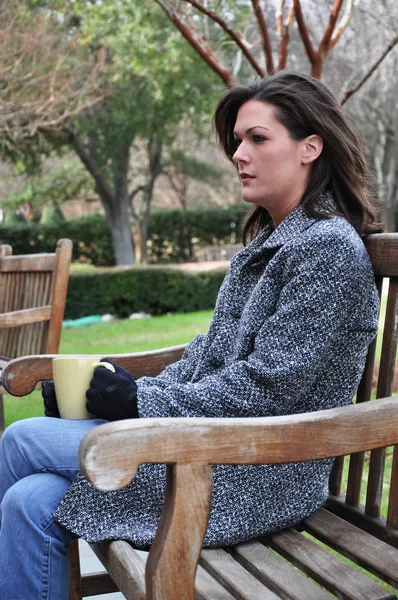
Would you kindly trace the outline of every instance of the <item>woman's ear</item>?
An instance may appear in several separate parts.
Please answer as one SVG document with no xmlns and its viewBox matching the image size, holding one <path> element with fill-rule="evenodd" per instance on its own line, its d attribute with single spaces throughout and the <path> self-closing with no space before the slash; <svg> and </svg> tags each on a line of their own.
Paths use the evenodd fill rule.
<svg viewBox="0 0 398 600">
<path fill-rule="evenodd" d="M 302 164 L 308 164 L 316 160 L 321 153 L 323 148 L 323 142 L 322 138 L 318 135 L 314 134 L 302 140 Z"/>
</svg>

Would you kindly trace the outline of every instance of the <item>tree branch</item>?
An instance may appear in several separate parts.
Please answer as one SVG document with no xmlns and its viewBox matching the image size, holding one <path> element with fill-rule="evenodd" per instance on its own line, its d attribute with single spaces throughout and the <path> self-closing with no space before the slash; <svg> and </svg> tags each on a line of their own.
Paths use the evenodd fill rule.
<svg viewBox="0 0 398 600">
<path fill-rule="evenodd" d="M 164 9 L 166 13 L 173 22 L 177 28 L 194 49 L 208 65 L 222 80 L 227 87 L 231 87 L 234 82 L 232 72 L 224 67 L 215 55 L 213 50 L 204 36 L 192 26 L 185 24 L 181 16 L 176 10 L 172 9 L 168 6 L 167 0 L 156 0 L 157 3 Z"/>
<path fill-rule="evenodd" d="M 279 8 L 276 9 L 276 20 L 277 32 L 279 40 L 278 45 L 278 70 L 283 70 L 286 66 L 288 54 L 288 48 L 290 40 L 290 30 L 294 17 L 294 5 L 292 5 L 289 11 L 288 16 L 285 23 L 283 19 L 285 3 L 285 0 L 280 0 Z"/>
<path fill-rule="evenodd" d="M 129 196 L 130 200 L 131 202 L 137 194 L 142 191 L 147 187 L 147 184 L 143 184 L 138 186 L 132 190 Z M 133 211 L 133 214 L 137 214 L 135 213 Z"/>
<path fill-rule="evenodd" d="M 329 51 L 336 45 L 345 29 L 350 19 L 352 14 L 353 4 L 353 0 L 348 0 L 345 12 L 342 18 L 338 27 L 330 40 Z"/>
<path fill-rule="evenodd" d="M 331 49 L 337 42 L 351 15 L 352 1 L 348 0 L 348 6 L 333 44 L 332 37 L 340 11 L 342 7 L 344 0 L 334 0 L 334 2 L 324 34 L 317 50 L 315 50 L 310 39 L 308 30 L 305 24 L 304 18 L 301 9 L 300 0 L 293 0 L 295 13 L 300 35 L 304 44 L 308 56 L 311 63 L 311 74 L 317 78 L 321 77 L 324 62 Z"/>
<path fill-rule="evenodd" d="M 340 11 L 344 0 L 335 0 L 330 15 L 323 37 L 319 45 L 318 50 L 318 56 L 323 60 L 325 59 L 331 48 L 330 44 L 332 36 L 338 17 Z"/>
<path fill-rule="evenodd" d="M 263 11 L 262 11 L 259 0 L 251 0 L 253 8 L 257 21 L 260 32 L 262 37 L 263 43 L 263 48 L 266 61 L 266 65 L 267 71 L 270 75 L 274 74 L 274 66 L 271 46 L 266 22 Z"/>
<path fill-rule="evenodd" d="M 341 105 L 344 105 L 352 95 L 358 91 L 372 75 L 374 73 L 381 63 L 398 42 L 398 34 L 390 43 L 386 49 L 370 68 L 368 72 L 364 75 L 357 85 L 349 89 L 345 94 L 341 101 Z"/>
<path fill-rule="evenodd" d="M 185 0 L 190 4 L 204 14 L 220 25 L 220 26 L 230 37 L 237 45 L 242 51 L 242 52 L 247 59 L 260 76 L 264 76 L 264 71 L 257 61 L 251 53 L 245 43 L 235 31 L 220 17 L 213 11 L 205 7 L 200 4 L 195 0 Z"/>
<path fill-rule="evenodd" d="M 310 39 L 308 30 L 306 25 L 304 19 L 301 8 L 300 0 L 293 0 L 295 15 L 300 35 L 302 40 L 309 59 L 312 65 L 316 62 L 316 53 Z"/>
<path fill-rule="evenodd" d="M 114 198 L 113 192 L 109 184 L 104 177 L 103 177 L 94 160 L 87 151 L 83 143 L 72 127 L 66 127 L 65 132 L 70 136 L 70 140 L 76 153 L 94 180 L 97 193 L 99 194 L 105 205 L 109 207 L 112 203 Z"/>
</svg>

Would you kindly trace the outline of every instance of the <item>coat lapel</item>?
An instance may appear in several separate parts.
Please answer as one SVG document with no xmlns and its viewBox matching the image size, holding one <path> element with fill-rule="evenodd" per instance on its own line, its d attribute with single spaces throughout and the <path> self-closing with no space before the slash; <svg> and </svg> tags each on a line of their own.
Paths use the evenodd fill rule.
<svg viewBox="0 0 398 600">
<path fill-rule="evenodd" d="M 286 217 L 276 229 L 270 227 L 261 232 L 245 247 L 232 258 L 231 265 L 221 290 L 202 356 L 202 360 L 198 364 L 192 380 L 194 381 L 199 375 L 203 367 L 203 361 L 211 363 L 216 355 L 220 354 L 223 344 L 228 345 L 227 337 L 235 338 L 238 334 L 238 328 L 243 311 L 246 305 L 251 299 L 254 291 L 267 265 L 278 249 L 293 239 L 300 236 L 315 223 L 316 219 L 307 216 L 300 205 Z M 229 336 L 225 335 L 228 329 Z"/>
</svg>

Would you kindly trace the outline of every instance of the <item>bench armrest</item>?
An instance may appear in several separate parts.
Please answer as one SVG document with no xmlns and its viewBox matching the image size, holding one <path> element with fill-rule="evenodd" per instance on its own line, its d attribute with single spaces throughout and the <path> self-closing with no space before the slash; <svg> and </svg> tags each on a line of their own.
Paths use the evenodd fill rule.
<svg viewBox="0 0 398 600">
<path fill-rule="evenodd" d="M 27 356 L 14 359 L 9 362 L 2 372 L 2 383 L 9 394 L 16 396 L 24 396 L 32 392 L 35 388 L 37 383 L 40 381 L 52 378 L 52 359 L 58 356 L 68 356 L 66 355 L 58 354 L 56 355 L 45 355 Z M 131 372 L 136 379 L 145 375 L 152 376 L 156 376 L 168 365 L 180 359 L 186 347 L 186 343 L 181 345 L 149 351 L 126 354 L 117 354 L 106 357 Z"/>
<path fill-rule="evenodd" d="M 82 471 L 89 480 L 100 489 L 111 490 L 125 486 L 130 482 L 140 464 L 144 463 L 189 464 L 205 465 L 214 464 L 257 464 L 295 462 L 339 456 L 398 443 L 398 397 L 389 397 L 355 405 L 309 413 L 273 417 L 251 418 L 176 418 L 125 420 L 102 425 L 90 431 L 81 442 L 79 455 Z"/>
</svg>

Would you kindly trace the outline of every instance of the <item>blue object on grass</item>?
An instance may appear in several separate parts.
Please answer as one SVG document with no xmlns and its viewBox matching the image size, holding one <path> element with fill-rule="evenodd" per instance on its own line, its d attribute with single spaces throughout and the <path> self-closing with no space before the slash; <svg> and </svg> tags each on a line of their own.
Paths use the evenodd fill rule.
<svg viewBox="0 0 398 600">
<path fill-rule="evenodd" d="M 74 320 L 64 320 L 62 326 L 65 327 L 75 328 L 102 322 L 102 318 L 101 315 L 97 314 L 98 315 L 93 315 L 84 317 Z"/>
</svg>

